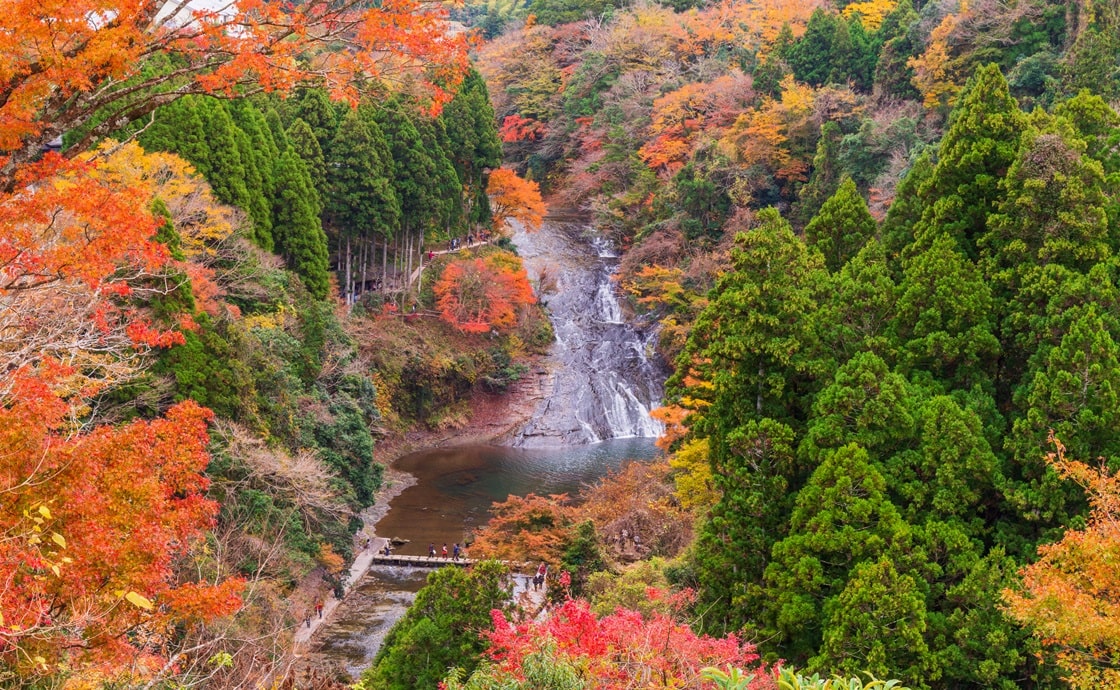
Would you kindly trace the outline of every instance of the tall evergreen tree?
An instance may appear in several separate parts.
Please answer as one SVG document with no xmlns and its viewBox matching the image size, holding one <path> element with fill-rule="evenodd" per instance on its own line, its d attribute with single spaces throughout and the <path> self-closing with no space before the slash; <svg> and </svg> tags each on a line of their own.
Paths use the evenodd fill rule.
<svg viewBox="0 0 1120 690">
<path fill-rule="evenodd" d="M 400 223 L 401 208 L 393 183 L 395 172 L 394 164 L 380 128 L 374 121 L 366 121 L 355 111 L 350 111 L 343 120 L 329 148 L 328 173 L 330 192 L 327 200 L 326 215 L 330 224 L 342 235 L 360 236 L 377 235 L 386 238 L 394 237 Z"/>
<path fill-rule="evenodd" d="M 914 231 L 924 212 L 927 202 L 920 191 L 928 184 L 932 176 L 934 167 L 927 151 L 917 158 L 897 188 L 894 199 L 882 224 L 881 233 L 884 249 L 895 275 L 900 271 L 902 251 L 914 241 Z"/>
<path fill-rule="evenodd" d="M 924 211 L 917 236 L 928 246 L 929 240 L 941 234 L 950 235 L 969 258 L 976 258 L 975 241 L 986 231 L 988 216 L 995 211 L 1002 197 L 998 184 L 1015 160 L 1019 147 L 1019 136 L 1025 125 L 1025 119 L 1009 92 L 1008 85 L 997 65 L 991 64 L 979 67 L 966 86 L 958 105 L 951 114 L 949 128 L 940 145 L 937 163 L 929 180 L 918 193 L 933 201 Z"/>
<path fill-rule="evenodd" d="M 199 114 L 206 134 L 207 158 L 207 168 L 204 174 L 218 199 L 222 202 L 236 206 L 248 212 L 252 207 L 252 203 L 246 182 L 246 167 L 241 155 L 241 148 L 238 144 L 238 131 L 225 104 L 213 99 L 201 99 L 199 103 Z"/>
<path fill-rule="evenodd" d="M 297 154 L 305 163 L 311 176 L 321 206 L 326 207 L 329 194 L 330 185 L 327 164 L 322 150 L 309 125 L 300 118 L 296 118 L 289 127 L 286 133 L 289 141 Z"/>
<path fill-rule="evenodd" d="M 990 288 L 973 262 L 957 250 L 955 241 L 946 234 L 934 239 L 930 248 L 907 262 L 899 287 L 896 328 L 900 359 L 910 372 L 927 372 L 940 381 L 951 382 L 957 387 L 965 389 L 990 382 L 999 344 L 993 334 L 995 310 Z"/>
<path fill-rule="evenodd" d="M 877 225 L 851 178 L 845 176 L 835 194 L 827 200 L 805 230 L 806 240 L 810 246 L 815 246 L 824 256 L 826 268 L 835 273 L 860 251 L 867 241 L 875 236 Z"/>
<path fill-rule="evenodd" d="M 894 9 L 885 17 L 876 34 L 876 40 L 881 46 L 874 68 L 874 84 L 881 89 L 885 95 L 906 99 L 916 100 L 922 95 L 913 84 L 914 70 L 907 62 L 919 52 L 920 45 L 913 37 L 912 27 L 918 23 L 919 17 L 910 0 L 901 0 Z"/>
<path fill-rule="evenodd" d="M 246 185 L 250 198 L 250 207 L 248 211 L 253 221 L 255 242 L 264 249 L 271 250 L 273 246 L 271 207 L 271 199 L 275 185 L 274 168 L 279 152 L 263 115 L 251 101 L 245 99 L 232 102 L 232 114 L 235 122 L 244 136 L 238 138 L 239 147 L 246 170 Z"/>
<path fill-rule="evenodd" d="M 322 229 L 314 191 L 307 168 L 291 147 L 287 147 L 277 163 L 273 207 L 274 231 L 277 251 L 283 255 L 292 269 L 299 275 L 310 293 L 318 299 L 325 299 L 329 291 L 329 263 L 327 241 Z"/>
<path fill-rule="evenodd" d="M 290 115 L 287 120 L 291 124 L 296 118 L 304 120 L 310 127 L 325 156 L 329 154 L 329 146 L 335 136 L 342 119 L 339 108 L 333 104 L 325 90 L 321 88 L 310 88 L 302 90 L 291 102 Z"/>
<path fill-rule="evenodd" d="M 401 225 L 408 231 L 425 230 L 438 222 L 440 206 L 435 164 L 410 116 L 399 102 L 394 101 L 374 109 L 374 119 L 384 135 L 393 163 L 394 174 L 392 180 L 401 209 Z"/>
<path fill-rule="evenodd" d="M 200 96 L 186 96 L 154 111 L 152 122 L 139 136 L 139 141 L 145 150 L 174 152 L 190 162 L 204 178 L 209 173 L 208 157 L 209 150 L 207 145 L 205 128 L 199 110 Z"/>
<path fill-rule="evenodd" d="M 896 290 L 882 245 L 873 238 L 866 246 L 831 277 L 821 304 L 821 341 L 829 344 L 829 350 L 838 362 L 844 362 L 864 349 L 887 357 L 891 340 L 889 336 L 894 313 Z"/>
<path fill-rule="evenodd" d="M 434 167 L 435 181 L 433 185 L 438 199 L 439 222 L 444 233 L 448 233 L 451 227 L 459 225 L 463 218 L 462 188 L 450 156 L 450 143 L 447 137 L 444 124 L 442 119 L 419 116 L 415 123 L 424 148 L 431 155 Z"/>
<path fill-rule="evenodd" d="M 863 449 L 853 443 L 829 453 L 797 495 L 796 507 L 791 516 L 788 535 L 773 547 L 773 559 L 766 570 L 768 621 L 778 638 L 769 643 L 787 659 L 803 663 L 821 647 L 826 613 L 834 610 L 833 599 L 843 592 L 856 567 L 863 561 L 875 562 L 888 553 L 897 542 L 907 539 L 908 528 L 887 496 L 886 482 Z"/>
<path fill-rule="evenodd" d="M 809 659 L 810 670 L 856 677 L 864 673 L 880 678 L 899 678 L 912 687 L 921 687 L 930 677 L 932 661 L 924 635 L 928 626 L 926 608 L 922 589 L 912 576 L 899 572 L 890 558 L 884 557 L 877 561 L 867 560 L 856 565 L 842 591 L 825 605 L 823 613 L 825 618 L 823 639 L 819 654 Z"/>
<path fill-rule="evenodd" d="M 1082 155 L 1084 144 L 1065 121 L 1054 119 L 1040 111 L 1030 117 L 1034 121 L 1024 134 L 1020 151 L 1001 184 L 1004 197 L 997 212 L 989 218 L 989 231 L 979 241 L 984 258 L 998 269 L 1018 269 L 1028 265 L 1056 263 L 1078 270 L 1086 270 L 1110 256 L 1103 168 L 1099 162 Z"/>
<path fill-rule="evenodd" d="M 805 32 L 789 50 L 786 58 L 797 80 L 816 86 L 820 86 L 828 82 L 833 67 L 831 63 L 833 47 L 840 19 L 836 13 L 819 7 L 813 12 L 807 24 Z"/>
<path fill-rule="evenodd" d="M 704 622 L 712 630 L 733 630 L 755 617 L 760 600 L 748 587 L 759 585 L 771 546 L 783 531 L 789 496 L 801 485 L 806 474 L 795 465 L 792 425 L 806 415 L 800 407 L 803 388 L 820 365 L 815 352 L 813 323 L 805 316 L 815 312 L 823 274 L 820 256 L 811 252 L 773 208 L 759 213 L 759 227 L 737 236 L 732 256 L 733 270 L 720 279 L 710 298 L 710 303 L 698 319 L 669 384 L 669 395 L 679 395 L 686 376 L 711 381 L 711 405 L 692 422 L 697 433 L 709 438 L 712 468 L 722 495 L 697 545 L 697 561 L 706 601 L 725 614 Z M 736 573 L 729 583 L 727 572 Z"/>
<path fill-rule="evenodd" d="M 489 222 L 489 204 L 486 192 L 485 170 L 498 167 L 501 163 L 501 142 L 498 136 L 496 119 L 485 82 L 477 72 L 473 70 L 467 74 L 454 98 L 444 109 L 442 116 L 448 137 L 450 156 L 464 190 L 464 206 L 468 222 L 477 225 Z"/>
<path fill-rule="evenodd" d="M 812 164 L 812 170 L 809 180 L 799 191 L 799 201 L 796 208 L 796 219 L 804 226 L 817 214 L 821 207 L 838 189 L 843 177 L 842 168 L 839 158 L 839 151 L 842 133 L 838 125 L 830 121 L 822 125 Z"/>
</svg>

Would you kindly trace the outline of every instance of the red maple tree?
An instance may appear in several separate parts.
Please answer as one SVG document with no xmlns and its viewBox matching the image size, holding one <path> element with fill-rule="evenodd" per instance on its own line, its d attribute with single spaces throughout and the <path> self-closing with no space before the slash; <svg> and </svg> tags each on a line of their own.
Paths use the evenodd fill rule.
<svg viewBox="0 0 1120 690">
<path fill-rule="evenodd" d="M 504 253 L 495 253 L 483 258 L 473 258 L 454 261 L 447 265 L 433 289 L 437 299 L 437 306 L 443 319 L 467 333 L 484 333 L 494 329 L 511 327 L 517 323 L 519 309 L 532 304 L 536 301 L 525 270 L 517 257 Z"/>
</svg>

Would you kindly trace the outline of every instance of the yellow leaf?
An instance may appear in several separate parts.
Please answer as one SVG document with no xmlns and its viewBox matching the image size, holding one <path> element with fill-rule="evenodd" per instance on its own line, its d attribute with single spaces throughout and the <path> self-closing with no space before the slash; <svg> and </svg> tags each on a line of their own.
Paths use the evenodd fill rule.
<svg viewBox="0 0 1120 690">
<path fill-rule="evenodd" d="M 53 541 L 62 548 L 66 548 L 67 546 L 65 538 L 61 535 L 57 533 L 52 533 L 52 541 Z"/>
<path fill-rule="evenodd" d="M 145 610 L 150 610 L 154 608 L 153 603 L 145 597 L 133 591 L 129 591 L 125 596 L 125 599 L 134 605 Z"/>
<path fill-rule="evenodd" d="M 50 512 L 46 505 L 39 505 L 38 511 L 44 518 L 49 519 L 53 519 Z"/>
<path fill-rule="evenodd" d="M 57 565 L 53 565 L 52 564 L 51 569 L 57 577 L 61 577 L 60 567 Z"/>
</svg>

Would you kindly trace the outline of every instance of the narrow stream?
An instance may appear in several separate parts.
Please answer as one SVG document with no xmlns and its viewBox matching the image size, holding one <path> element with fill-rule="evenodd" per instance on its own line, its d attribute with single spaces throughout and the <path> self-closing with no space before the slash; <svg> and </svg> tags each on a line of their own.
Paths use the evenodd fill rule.
<svg viewBox="0 0 1120 690">
<path fill-rule="evenodd" d="M 516 232 L 514 239 L 532 280 L 555 285 L 541 298 L 549 310 L 558 339 L 551 352 L 551 389 L 529 423 L 510 441 L 514 447 L 474 446 L 433 449 L 400 457 L 392 465 L 415 476 L 418 481 L 391 501 L 388 514 L 373 528 L 378 536 L 409 540 L 397 552 L 424 556 L 430 543 L 439 548 L 467 541 L 472 531 L 486 521 L 491 504 L 512 495 L 574 493 L 630 460 L 651 460 L 657 453 L 653 441 L 663 428 L 648 413 L 659 402 L 664 373 L 649 356 L 652 333 L 642 334 L 625 321 L 611 278 L 618 260 L 610 246 L 588 235 L 586 226 L 577 219 L 551 217 L 537 233 Z M 389 629 L 408 607 L 430 571 L 374 565 L 315 638 L 314 659 L 342 668 L 355 679 L 371 662 Z"/>
</svg>

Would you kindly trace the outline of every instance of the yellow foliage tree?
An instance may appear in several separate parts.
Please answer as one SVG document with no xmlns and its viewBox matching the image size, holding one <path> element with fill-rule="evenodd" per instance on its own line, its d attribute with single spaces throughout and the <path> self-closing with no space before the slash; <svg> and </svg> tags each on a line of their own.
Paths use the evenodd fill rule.
<svg viewBox="0 0 1120 690">
<path fill-rule="evenodd" d="M 949 39 L 968 12 L 967 2 L 962 0 L 960 12 L 946 15 L 930 35 L 930 40 L 926 50 L 922 55 L 911 58 L 907 64 L 916 72 L 911 82 L 923 94 L 923 104 L 929 109 L 952 106 L 962 87 L 963 81 L 953 68 L 949 45 Z"/>
<path fill-rule="evenodd" d="M 1094 468 L 1084 463 L 1066 459 L 1063 445 L 1051 436 L 1056 451 L 1048 455 L 1047 461 L 1063 479 L 1071 479 L 1083 487 L 1089 498 L 1091 510 L 1083 530 L 1068 530 L 1059 542 L 1039 547 L 1040 560 L 1021 570 L 1023 585 L 1022 590 L 1006 590 L 1004 596 L 1010 615 L 1029 628 L 1053 655 L 1054 661 L 1062 668 L 1071 687 L 1079 689 L 1120 688 L 1120 666 L 1117 662 L 1117 651 L 1120 647 L 1120 475 L 1102 466 Z"/>
<path fill-rule="evenodd" d="M 897 0 L 867 0 L 863 2 L 857 2 L 847 5 L 842 12 L 844 17 L 850 19 L 854 16 L 859 16 L 864 27 L 869 31 L 877 31 L 883 20 L 897 5 Z"/>
</svg>

